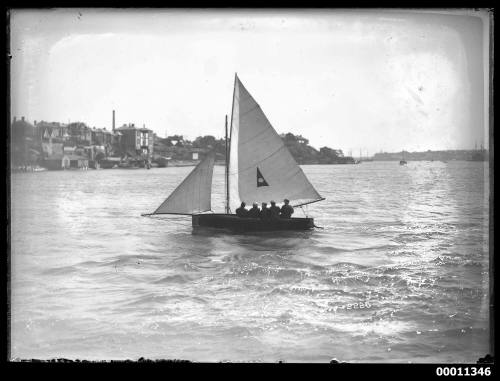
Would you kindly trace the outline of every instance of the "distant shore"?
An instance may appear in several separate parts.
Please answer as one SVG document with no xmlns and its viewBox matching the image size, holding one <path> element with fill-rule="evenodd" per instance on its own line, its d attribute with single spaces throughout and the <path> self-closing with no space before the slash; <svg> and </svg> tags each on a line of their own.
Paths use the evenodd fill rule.
<svg viewBox="0 0 500 381">
<path fill-rule="evenodd" d="M 38 166 L 34 167 L 27 166 L 26 168 L 18 167 L 11 167 L 11 173 L 26 173 L 51 171 L 74 171 L 97 170 L 91 167 L 85 168 L 70 168 L 62 170 L 56 170 Z M 175 160 L 170 162 L 167 166 L 161 167 L 156 164 L 152 164 L 152 168 L 184 167 L 194 167 L 201 161 L 193 160 Z M 142 167 L 125 168 L 117 166 L 113 168 L 98 168 L 105 171 L 112 169 L 119 170 L 132 170 L 147 169 Z M 413 160 L 409 159 L 408 162 L 438 162 L 447 163 L 449 160 L 429 160 L 419 159 Z M 489 161 L 487 160 L 452 159 L 448 162 L 469 162 L 473 161 L 480 162 Z M 345 165 L 348 163 L 321 164 L 316 163 L 309 163 L 305 164 L 298 164 L 302 166 L 319 165 Z M 393 159 L 389 159 L 387 160 L 369 160 L 365 162 L 397 162 Z M 216 161 L 214 166 L 225 166 L 225 161 Z M 355 164 L 360 164 L 366 161 L 362 161 Z"/>
</svg>

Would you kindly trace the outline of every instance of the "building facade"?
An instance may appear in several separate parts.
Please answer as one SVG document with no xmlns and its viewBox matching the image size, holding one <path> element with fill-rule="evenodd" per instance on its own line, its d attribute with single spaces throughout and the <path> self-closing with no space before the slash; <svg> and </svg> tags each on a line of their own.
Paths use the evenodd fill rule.
<svg viewBox="0 0 500 381">
<path fill-rule="evenodd" d="M 145 159 L 151 160 L 153 153 L 154 140 L 153 131 L 146 128 L 138 128 L 133 124 L 128 124 L 116 129 L 121 135 L 121 140 L 120 144 L 122 152 L 130 156 L 139 156 Z"/>
<path fill-rule="evenodd" d="M 67 166 L 67 158 L 62 158 L 67 155 L 79 155 L 79 159 L 70 159 L 72 168 L 80 160 L 78 166 L 85 167 L 89 164 L 83 160 L 99 161 L 105 158 L 114 157 L 122 158 L 126 156 L 131 157 L 135 160 L 145 160 L 152 161 L 154 146 L 154 132 L 144 127 L 139 128 L 132 124 L 128 124 L 116 129 L 114 127 L 114 111 L 113 113 L 113 125 L 111 131 L 104 128 L 92 128 L 81 122 L 76 122 L 65 124 L 56 122 L 36 121 L 32 124 L 27 122 L 23 116 L 20 120 L 14 117 L 11 126 L 10 133 L 12 165 L 21 166 L 31 163 L 45 163 L 48 167 L 56 169 Z"/>
</svg>

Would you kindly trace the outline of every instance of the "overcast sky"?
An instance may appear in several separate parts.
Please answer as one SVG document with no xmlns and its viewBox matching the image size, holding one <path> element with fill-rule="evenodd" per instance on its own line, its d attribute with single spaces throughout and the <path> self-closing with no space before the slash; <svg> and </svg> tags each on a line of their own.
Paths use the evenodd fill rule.
<svg viewBox="0 0 500 381">
<path fill-rule="evenodd" d="M 144 124 L 160 135 L 182 134 L 191 140 L 200 135 L 224 136 L 224 114 L 230 115 L 235 71 L 259 104 L 278 133 L 291 132 L 308 138 L 314 147 L 330 146 L 355 155 L 385 151 L 473 148 L 475 144 L 488 144 L 487 119 L 488 18 L 486 13 L 468 11 L 457 14 L 400 11 L 340 10 L 323 11 L 165 10 L 110 10 L 71 9 L 67 10 L 14 10 L 11 15 L 11 116 L 25 116 L 28 120 L 81 121 L 91 126 L 111 128 L 112 110 L 116 110 L 117 126 L 127 123 Z"/>
</svg>

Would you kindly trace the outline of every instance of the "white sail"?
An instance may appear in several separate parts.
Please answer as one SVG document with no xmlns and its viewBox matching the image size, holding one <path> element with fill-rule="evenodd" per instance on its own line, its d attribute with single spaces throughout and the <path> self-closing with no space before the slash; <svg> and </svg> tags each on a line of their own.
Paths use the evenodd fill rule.
<svg viewBox="0 0 500 381">
<path fill-rule="evenodd" d="M 229 196 L 230 208 L 234 212 L 242 200 L 249 204 L 253 202 L 268 202 L 274 200 L 278 203 L 282 202 L 285 198 L 289 199 L 292 205 L 303 204 L 323 199 L 309 181 L 284 144 L 281 138 L 274 129 L 261 109 L 236 76 L 235 81 L 231 127 L 231 139 L 229 165 Z"/>
<path fill-rule="evenodd" d="M 153 214 L 194 214 L 211 210 L 211 191 L 213 170 L 215 159 L 215 155 L 211 152 L 204 160 L 200 162 L 184 180 L 159 207 Z"/>
</svg>

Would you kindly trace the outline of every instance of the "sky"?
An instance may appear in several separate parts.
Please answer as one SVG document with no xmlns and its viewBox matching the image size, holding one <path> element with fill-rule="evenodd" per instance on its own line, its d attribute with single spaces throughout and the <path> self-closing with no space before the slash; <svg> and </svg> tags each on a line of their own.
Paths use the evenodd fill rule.
<svg viewBox="0 0 500 381">
<path fill-rule="evenodd" d="M 315 148 L 326 146 L 357 156 L 385 152 L 451 149 L 468 149 L 488 143 L 488 43 L 489 17 L 487 11 L 307 10 L 159 10 L 73 9 L 13 10 L 10 16 L 11 88 L 11 116 L 24 117 L 30 121 L 84 122 L 91 127 L 111 128 L 112 110 L 116 110 L 116 126 L 131 122 L 152 129 L 160 136 L 179 134 L 191 140 L 200 135 L 224 136 L 224 115 L 230 115 L 235 72 L 256 100 L 278 133 L 292 132 L 306 137 Z"/>
</svg>

